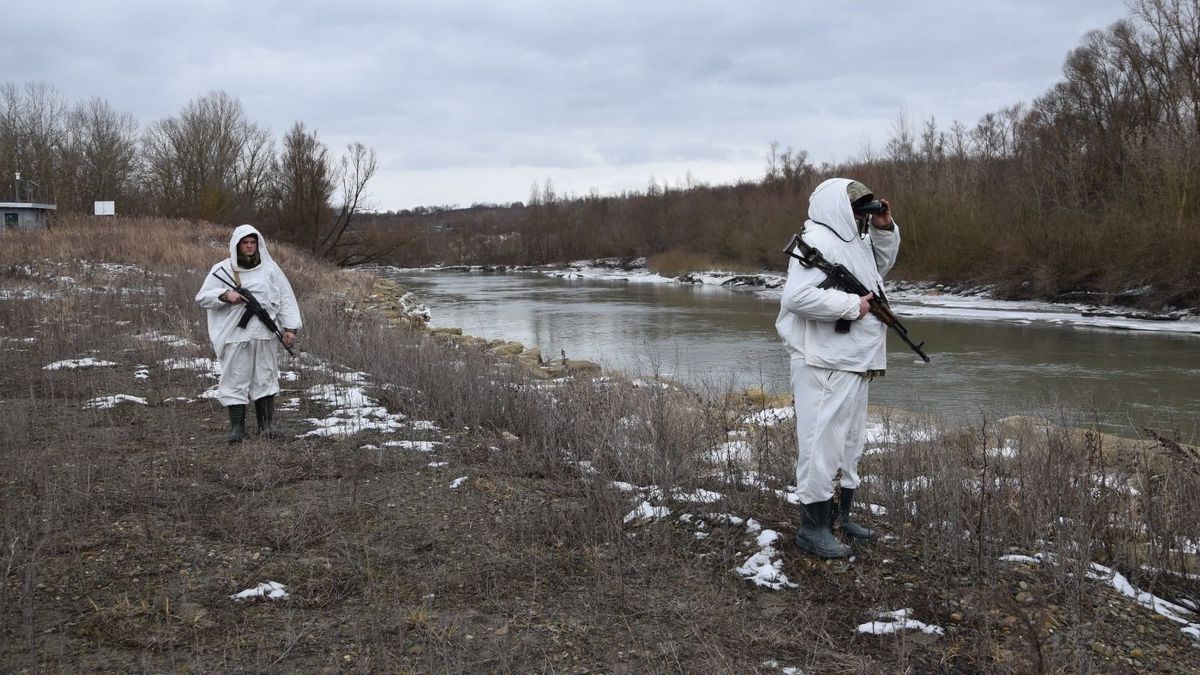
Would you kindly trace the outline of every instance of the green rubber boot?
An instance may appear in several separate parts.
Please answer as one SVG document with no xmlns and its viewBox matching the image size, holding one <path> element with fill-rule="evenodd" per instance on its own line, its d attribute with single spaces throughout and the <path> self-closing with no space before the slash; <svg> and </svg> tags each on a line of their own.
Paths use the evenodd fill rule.
<svg viewBox="0 0 1200 675">
<path fill-rule="evenodd" d="M 273 440 L 279 437 L 273 425 L 274 402 L 275 396 L 271 395 L 255 400 L 256 417 L 258 426 L 258 434 L 265 438 Z"/>
<path fill-rule="evenodd" d="M 851 518 L 851 510 L 856 489 L 840 487 L 838 503 L 834 510 L 833 518 L 835 527 L 839 525 L 846 536 L 857 540 L 868 541 L 875 540 L 878 536 L 875 531 L 855 523 Z"/>
<path fill-rule="evenodd" d="M 831 520 L 832 498 L 821 502 L 803 505 L 804 512 L 801 525 L 795 537 L 795 545 L 800 549 L 822 558 L 845 558 L 851 556 L 851 547 L 842 543 L 833 536 L 831 529 Z"/>
<path fill-rule="evenodd" d="M 230 425 L 230 431 L 226 441 L 230 444 L 241 442 L 245 439 L 245 419 L 247 406 L 243 404 L 234 405 L 228 406 Z"/>
</svg>

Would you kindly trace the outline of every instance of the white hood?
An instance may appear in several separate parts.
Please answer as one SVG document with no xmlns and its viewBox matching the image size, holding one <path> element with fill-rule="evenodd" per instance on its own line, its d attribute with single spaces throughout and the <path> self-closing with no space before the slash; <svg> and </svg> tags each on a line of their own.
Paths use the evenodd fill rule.
<svg viewBox="0 0 1200 675">
<path fill-rule="evenodd" d="M 852 180 L 844 178 L 832 178 L 821 183 L 812 193 L 808 211 L 809 223 L 806 223 L 806 233 L 823 225 L 833 230 L 840 240 L 847 242 L 859 237 L 858 227 L 854 218 L 847 189 Z"/>
<path fill-rule="evenodd" d="M 258 242 L 258 250 L 261 260 L 261 264 L 272 262 L 265 237 L 254 226 L 247 224 L 243 224 L 236 227 L 231 235 L 229 246 L 231 266 L 235 269 L 242 269 L 237 267 L 238 254 L 237 249 L 238 242 L 243 238 L 250 235 L 256 235 Z"/>
</svg>

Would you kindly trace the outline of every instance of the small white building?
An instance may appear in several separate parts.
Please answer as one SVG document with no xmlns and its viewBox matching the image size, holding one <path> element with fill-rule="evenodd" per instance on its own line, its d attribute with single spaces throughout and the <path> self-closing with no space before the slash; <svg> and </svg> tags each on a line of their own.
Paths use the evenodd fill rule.
<svg viewBox="0 0 1200 675">
<path fill-rule="evenodd" d="M 54 204 L 27 202 L 0 202 L 0 231 L 19 229 L 25 230 L 36 229 L 47 229 L 51 219 L 57 208 Z"/>
</svg>

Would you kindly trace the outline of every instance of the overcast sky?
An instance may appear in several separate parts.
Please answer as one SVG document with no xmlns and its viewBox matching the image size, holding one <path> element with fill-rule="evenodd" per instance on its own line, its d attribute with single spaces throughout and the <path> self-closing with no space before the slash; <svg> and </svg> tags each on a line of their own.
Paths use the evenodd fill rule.
<svg viewBox="0 0 1200 675">
<path fill-rule="evenodd" d="M 1087 30 L 1104 28 L 1128 13 L 1122 0 L 990 0 L 723 2 L 664 0 L 633 2 L 463 2 L 143 0 L 17 0 L 1 9 L 0 82 L 46 81 L 74 100 L 98 95 L 145 124 L 176 114 L 190 99 L 221 89 L 240 99 L 250 119 L 280 135 L 301 119 L 336 151 L 355 139 L 377 149 L 380 170 L 370 189 L 375 209 L 526 200 L 532 183 L 550 178 L 559 194 L 644 189 L 651 178 L 679 185 L 689 173 L 697 181 L 720 183 L 761 177 L 770 142 L 806 150 L 813 161 L 843 161 L 884 145 L 898 116 L 974 124 L 982 114 L 1016 102 L 1030 102 L 1060 78 L 1062 61 Z"/>
</svg>

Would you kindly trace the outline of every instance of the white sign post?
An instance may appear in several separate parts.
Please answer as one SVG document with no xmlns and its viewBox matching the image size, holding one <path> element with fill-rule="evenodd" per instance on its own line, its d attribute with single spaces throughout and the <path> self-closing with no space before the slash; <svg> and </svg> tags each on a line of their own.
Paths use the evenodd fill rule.
<svg viewBox="0 0 1200 675">
<path fill-rule="evenodd" d="M 115 201 L 94 201 L 94 214 L 97 216 L 115 216 Z"/>
</svg>

